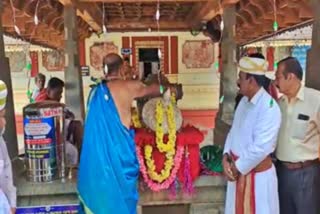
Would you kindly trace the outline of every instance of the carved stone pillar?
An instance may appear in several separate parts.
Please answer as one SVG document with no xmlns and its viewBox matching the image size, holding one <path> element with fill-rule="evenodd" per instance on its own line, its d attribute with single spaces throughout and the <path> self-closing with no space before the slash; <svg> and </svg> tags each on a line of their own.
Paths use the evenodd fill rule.
<svg viewBox="0 0 320 214">
<path fill-rule="evenodd" d="M 320 62 L 319 58 L 320 52 L 320 0 L 311 0 L 312 7 L 314 11 L 314 19 L 312 37 L 312 44 L 311 48 L 308 52 L 307 57 L 306 86 L 309 87 L 319 90 L 320 90 Z"/>
<path fill-rule="evenodd" d="M 66 62 L 65 73 L 65 92 L 66 104 L 75 115 L 77 119 L 84 119 L 84 110 L 83 87 L 82 79 L 79 60 L 78 47 L 78 41 L 76 9 L 74 5 L 69 4 L 64 6 L 64 19 L 65 41 L 65 58 Z"/>
<path fill-rule="evenodd" d="M 234 112 L 235 100 L 237 89 L 236 80 L 237 82 L 237 67 L 236 65 L 237 47 L 235 39 L 236 13 L 236 5 L 229 5 L 224 8 L 223 18 L 224 24 L 224 28 L 222 34 L 223 35 L 221 43 L 222 66 L 222 70 L 220 78 L 220 100 L 222 101 L 219 106 L 219 111 L 216 119 L 216 123 L 214 133 L 214 143 L 216 144 L 223 145 L 225 141 L 226 136 L 230 128 L 232 121 Z"/>
<path fill-rule="evenodd" d="M 8 89 L 8 93 L 6 107 L 6 129 L 4 137 L 6 141 L 7 142 L 8 142 L 7 146 L 9 153 L 10 157 L 13 158 L 17 156 L 18 154 L 18 147 L 16 129 L 15 115 L 13 97 L 12 83 L 11 76 L 9 60 L 5 55 L 5 49 L 3 35 L 2 21 L 0 18 L 0 79 L 4 81 L 6 84 Z M 0 2 L 0 16 L 1 18 L 2 10 L 2 2 Z"/>
</svg>

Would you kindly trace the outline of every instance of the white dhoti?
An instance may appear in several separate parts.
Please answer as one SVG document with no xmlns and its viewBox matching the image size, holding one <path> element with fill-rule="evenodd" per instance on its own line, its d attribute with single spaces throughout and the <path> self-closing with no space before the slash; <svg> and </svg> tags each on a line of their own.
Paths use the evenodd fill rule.
<svg viewBox="0 0 320 214">
<path fill-rule="evenodd" d="M 272 166 L 273 167 L 263 172 L 255 173 L 255 208 L 256 214 L 279 214 L 279 201 L 277 191 L 278 193 L 278 186 L 275 168 L 276 167 Z M 235 195 L 236 197 L 236 182 L 228 182 L 226 200 L 225 214 L 235 214 L 236 200 Z"/>
</svg>

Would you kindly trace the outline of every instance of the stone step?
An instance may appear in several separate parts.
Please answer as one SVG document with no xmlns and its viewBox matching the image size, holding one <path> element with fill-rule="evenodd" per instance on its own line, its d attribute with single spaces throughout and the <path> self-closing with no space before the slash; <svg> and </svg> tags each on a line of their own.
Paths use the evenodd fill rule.
<svg viewBox="0 0 320 214">
<path fill-rule="evenodd" d="M 202 176 L 194 183 L 195 189 L 195 194 L 188 197 L 181 193 L 178 194 L 176 199 L 173 200 L 169 198 L 169 191 L 153 192 L 149 190 L 140 192 L 140 199 L 138 207 L 138 214 L 158 214 L 156 213 L 165 209 L 167 214 L 176 213 L 187 214 L 223 214 L 223 209 L 225 197 L 226 184 L 223 178 L 221 177 Z M 18 207 L 33 206 L 58 205 L 65 204 L 77 204 L 78 200 L 76 188 L 76 181 L 67 179 L 64 184 L 59 180 L 48 183 L 43 183 L 39 184 L 27 182 L 23 174 L 20 174 L 19 178 L 16 181 L 17 186 L 18 202 Z M 174 212 L 174 210 L 181 210 L 177 212 Z"/>
</svg>

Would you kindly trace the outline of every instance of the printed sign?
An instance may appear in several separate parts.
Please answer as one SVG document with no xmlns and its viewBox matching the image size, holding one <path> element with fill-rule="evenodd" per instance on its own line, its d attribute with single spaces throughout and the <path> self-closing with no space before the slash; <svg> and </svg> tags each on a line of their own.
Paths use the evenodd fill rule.
<svg viewBox="0 0 320 214">
<path fill-rule="evenodd" d="M 132 49 L 130 48 L 122 48 L 121 50 L 121 54 L 124 55 L 131 55 L 132 53 Z"/>
<path fill-rule="evenodd" d="M 79 205 L 58 205 L 54 206 L 47 206 L 29 207 L 23 207 L 17 208 L 16 213 L 17 214 L 76 214 L 78 213 Z"/>
<path fill-rule="evenodd" d="M 40 117 L 48 117 L 61 116 L 63 112 L 63 108 L 61 107 L 57 108 L 46 108 L 40 109 Z"/>
<path fill-rule="evenodd" d="M 49 118 L 35 119 L 24 118 L 24 124 L 25 140 L 26 148 L 25 146 L 26 157 L 32 159 L 47 159 L 51 158 L 55 159 L 55 138 L 54 121 L 54 117 Z"/>
<path fill-rule="evenodd" d="M 82 76 L 89 76 L 90 74 L 90 70 L 89 66 L 81 66 L 81 72 Z"/>
</svg>

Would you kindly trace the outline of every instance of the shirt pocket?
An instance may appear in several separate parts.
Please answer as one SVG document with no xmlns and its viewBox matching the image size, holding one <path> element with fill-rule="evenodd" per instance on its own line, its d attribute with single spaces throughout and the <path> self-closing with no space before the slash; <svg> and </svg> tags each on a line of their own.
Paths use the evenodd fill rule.
<svg viewBox="0 0 320 214">
<path fill-rule="evenodd" d="M 300 140 L 304 140 L 310 121 L 310 120 L 295 119 L 293 124 L 292 131 L 292 137 Z"/>
</svg>

